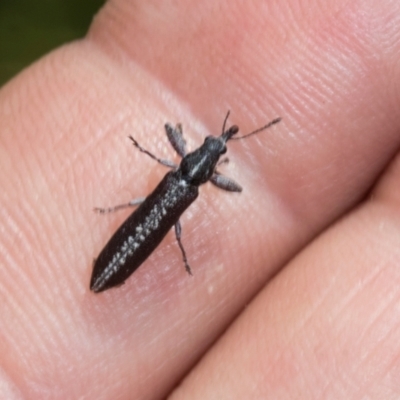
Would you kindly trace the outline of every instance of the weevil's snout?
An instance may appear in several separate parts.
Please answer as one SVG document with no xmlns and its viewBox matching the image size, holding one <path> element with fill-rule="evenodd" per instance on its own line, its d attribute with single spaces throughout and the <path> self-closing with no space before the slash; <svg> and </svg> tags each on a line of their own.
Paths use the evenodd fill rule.
<svg viewBox="0 0 400 400">
<path fill-rule="evenodd" d="M 222 137 L 225 141 L 226 142 L 232 138 L 232 136 L 233 136 L 239 132 L 239 127 L 236 125 L 234 125 L 232 126 L 222 134 Z"/>
</svg>

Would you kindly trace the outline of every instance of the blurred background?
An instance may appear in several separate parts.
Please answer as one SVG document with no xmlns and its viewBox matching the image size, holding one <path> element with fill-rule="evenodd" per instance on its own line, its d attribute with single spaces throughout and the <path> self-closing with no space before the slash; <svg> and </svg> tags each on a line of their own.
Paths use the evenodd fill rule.
<svg viewBox="0 0 400 400">
<path fill-rule="evenodd" d="M 84 36 L 87 31 L 94 16 L 106 1 L 104 0 L 0 0 L 0 86 L 1 86 L 28 65 L 53 49 L 65 43 Z"/>
</svg>

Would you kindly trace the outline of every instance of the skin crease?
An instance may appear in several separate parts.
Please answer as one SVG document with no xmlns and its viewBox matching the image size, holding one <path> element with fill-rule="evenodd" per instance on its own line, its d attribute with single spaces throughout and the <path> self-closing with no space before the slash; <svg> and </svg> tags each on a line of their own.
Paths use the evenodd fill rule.
<svg viewBox="0 0 400 400">
<path fill-rule="evenodd" d="M 58 49 L 24 71 L 0 90 L 0 261 L 0 398 L 15 399 L 216 399 L 362 399 L 394 399 L 400 397 L 400 162 L 397 154 L 400 143 L 400 3 L 396 1 L 201 1 L 170 2 L 117 0 L 108 2 L 95 18 L 86 38 Z M 92 260 L 130 211 L 104 216 L 95 215 L 91 208 L 119 204 L 150 192 L 166 171 L 135 149 L 126 137 L 131 133 L 142 146 L 162 157 L 177 160 L 165 137 L 162 124 L 181 122 L 190 150 L 198 146 L 207 134 L 219 135 L 226 110 L 231 109 L 230 123 L 238 124 L 244 134 L 279 116 L 283 122 L 255 137 L 227 144 L 230 163 L 220 170 L 243 186 L 243 194 L 228 194 L 207 184 L 201 188 L 199 198 L 182 218 L 182 238 L 194 275 L 188 278 L 172 232 L 123 287 L 96 295 L 88 291 Z"/>
</svg>

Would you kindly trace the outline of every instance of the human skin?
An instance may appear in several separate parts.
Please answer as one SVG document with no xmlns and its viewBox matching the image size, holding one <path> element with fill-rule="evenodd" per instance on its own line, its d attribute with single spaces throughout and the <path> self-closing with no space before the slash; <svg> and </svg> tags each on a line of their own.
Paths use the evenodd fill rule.
<svg viewBox="0 0 400 400">
<path fill-rule="evenodd" d="M 0 398 L 11 399 L 238 399 L 398 399 L 400 393 L 400 162 L 397 154 L 400 143 L 400 1 L 200 1 L 175 2 L 112 0 L 98 13 L 85 39 L 59 48 L 20 74 L 0 90 L 0 363 Z M 164 135 L 163 124 L 181 122 L 189 149 L 197 148 L 207 134 L 219 135 L 227 109 L 244 134 L 279 116 L 283 122 L 248 140 L 228 143 L 230 163 L 220 170 L 243 186 L 242 194 L 228 194 L 208 184 L 201 187 L 199 198 L 182 217 L 182 238 L 194 276 L 187 276 L 172 232 L 149 258 L 122 287 L 97 294 L 88 291 L 92 262 L 129 211 L 103 216 L 93 213 L 93 207 L 120 204 L 149 193 L 167 170 L 133 148 L 128 135 L 160 157 L 178 160 Z"/>
</svg>

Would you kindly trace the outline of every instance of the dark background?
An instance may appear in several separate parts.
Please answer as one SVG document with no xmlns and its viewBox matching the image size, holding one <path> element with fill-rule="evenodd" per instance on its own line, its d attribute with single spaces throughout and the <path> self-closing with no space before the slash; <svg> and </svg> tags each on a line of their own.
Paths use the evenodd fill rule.
<svg viewBox="0 0 400 400">
<path fill-rule="evenodd" d="M 106 0 L 0 0 L 0 86 L 41 56 L 62 44 L 84 36 L 87 31 L 94 16 Z"/>
</svg>

